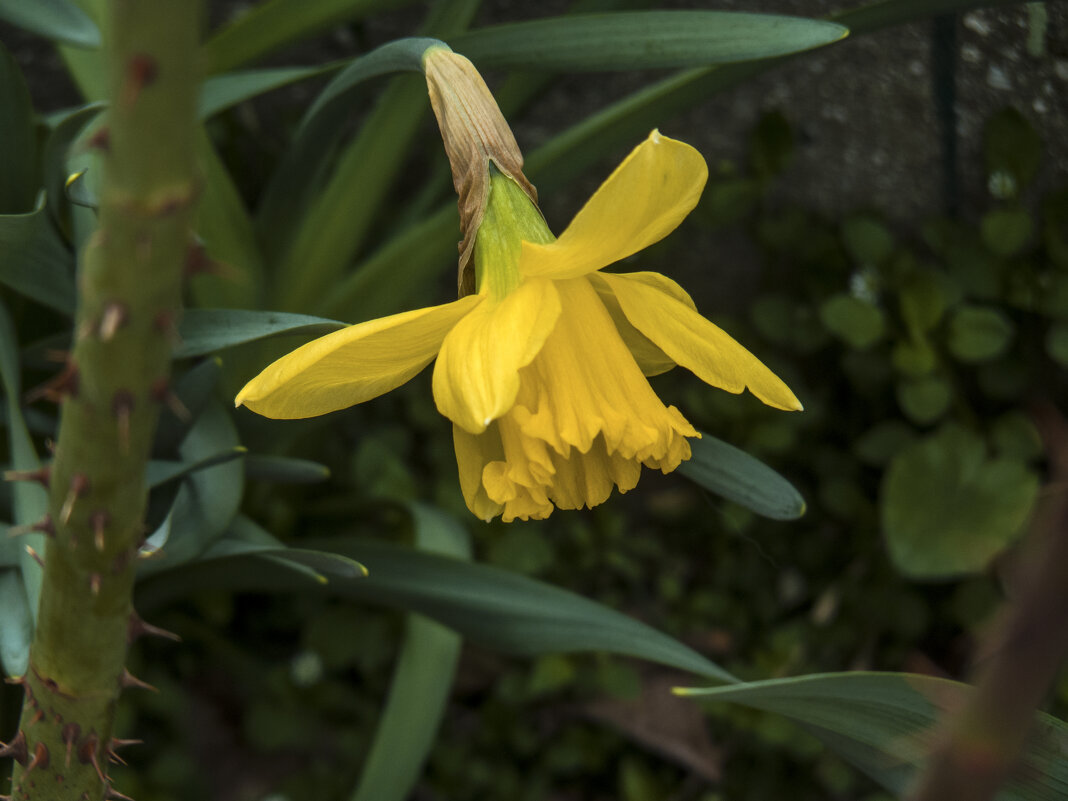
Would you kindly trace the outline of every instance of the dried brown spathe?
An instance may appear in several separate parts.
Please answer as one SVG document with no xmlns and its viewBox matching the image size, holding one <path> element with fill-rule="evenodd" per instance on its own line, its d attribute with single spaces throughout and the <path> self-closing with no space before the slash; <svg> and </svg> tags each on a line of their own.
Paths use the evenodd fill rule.
<svg viewBox="0 0 1068 801">
<path fill-rule="evenodd" d="M 476 234 L 483 216 L 490 189 L 490 162 L 518 183 L 536 205 L 537 192 L 522 172 L 523 158 L 514 136 L 496 102 L 478 71 L 468 59 L 444 47 L 432 47 L 424 53 L 423 61 L 431 104 L 437 119 L 451 167 L 458 203 L 463 240 L 459 243 L 458 286 L 460 297 L 474 292 L 474 270 L 471 260 Z"/>
</svg>

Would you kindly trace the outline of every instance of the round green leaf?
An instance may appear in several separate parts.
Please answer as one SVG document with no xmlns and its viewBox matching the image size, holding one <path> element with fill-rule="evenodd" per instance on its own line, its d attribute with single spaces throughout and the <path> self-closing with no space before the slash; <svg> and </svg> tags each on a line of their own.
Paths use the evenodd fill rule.
<svg viewBox="0 0 1068 801">
<path fill-rule="evenodd" d="M 897 386 L 897 400 L 902 410 L 909 419 L 918 424 L 929 424 L 939 419 L 948 409 L 952 396 L 951 387 L 945 379 L 937 376 L 930 376 L 902 382 Z"/>
<path fill-rule="evenodd" d="M 853 450 L 862 461 L 873 466 L 883 466 L 903 448 L 916 439 L 916 434 L 913 428 L 903 421 L 894 419 L 881 422 L 869 429 L 854 441 Z"/>
<path fill-rule="evenodd" d="M 1011 411 L 998 418 L 994 423 L 990 432 L 991 442 L 994 449 L 1001 456 L 1018 458 L 1025 461 L 1039 458 L 1043 452 L 1043 446 L 1038 430 L 1028 416 L 1018 411 Z"/>
<path fill-rule="evenodd" d="M 938 362 L 936 353 L 926 340 L 915 342 L 906 340 L 898 343 L 894 346 L 891 356 L 894 367 L 903 374 L 910 376 L 923 376 L 932 372 L 936 367 Z"/>
<path fill-rule="evenodd" d="M 1038 478 L 1022 461 L 1006 458 L 987 458 L 985 445 L 976 434 L 951 423 L 934 434 L 905 448 L 894 458 L 885 474 L 880 493 L 882 525 L 892 560 L 904 574 L 917 578 L 947 578 L 985 569 L 992 559 L 1019 536 L 1038 492 Z"/>
<path fill-rule="evenodd" d="M 1064 366 L 1068 366 L 1068 323 L 1059 322 L 1052 325 L 1047 333 L 1045 344 L 1048 355 L 1055 361 Z"/>
<path fill-rule="evenodd" d="M 840 293 L 833 296 L 822 304 L 819 311 L 821 320 L 826 328 L 854 348 L 865 349 L 871 346 L 883 336 L 885 329 L 885 318 L 882 310 L 872 304 L 849 295 Z"/>
<path fill-rule="evenodd" d="M 998 309 L 970 306 L 958 309 L 950 320 L 947 343 L 950 351 L 958 360 L 971 363 L 987 361 L 996 358 L 1005 352 L 1009 345 L 1014 332 L 1013 322 Z"/>
<path fill-rule="evenodd" d="M 845 221 L 842 226 L 842 234 L 843 244 L 854 261 L 860 264 L 879 265 L 885 263 L 893 252 L 894 244 L 892 235 L 882 222 L 870 216 L 858 216 Z"/>
<path fill-rule="evenodd" d="M 1021 208 L 1006 208 L 988 212 L 981 220 L 981 233 L 983 242 L 990 251 L 1000 256 L 1007 257 L 1020 253 L 1031 240 L 1035 225 L 1029 213 Z"/>
</svg>

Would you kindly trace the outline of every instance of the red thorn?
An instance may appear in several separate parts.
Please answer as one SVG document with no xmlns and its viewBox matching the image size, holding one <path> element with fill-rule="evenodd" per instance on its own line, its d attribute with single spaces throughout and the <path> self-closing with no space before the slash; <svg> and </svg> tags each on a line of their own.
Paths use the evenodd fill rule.
<svg viewBox="0 0 1068 801">
<path fill-rule="evenodd" d="M 47 746 L 42 742 L 38 742 L 35 748 L 33 758 L 27 766 L 25 772 L 28 773 L 36 768 L 47 769 L 50 761 L 50 755 Z"/>
<path fill-rule="evenodd" d="M 28 525 L 12 527 L 8 529 L 7 537 L 13 538 L 31 533 L 41 533 L 53 538 L 55 532 L 50 515 L 46 514 L 40 521 Z"/>
<path fill-rule="evenodd" d="M 10 470 L 4 472 L 3 477 L 5 481 L 33 481 L 39 483 L 47 489 L 50 485 L 51 471 L 51 466 L 44 466 L 40 468 L 32 470 Z"/>
<path fill-rule="evenodd" d="M 144 741 L 140 739 L 127 739 L 115 738 L 113 737 L 110 742 L 110 746 L 112 750 L 116 750 L 120 748 L 143 744 Z"/>
<path fill-rule="evenodd" d="M 181 400 L 170 388 L 169 379 L 162 377 L 153 382 L 151 389 L 151 397 L 157 402 L 164 403 L 175 417 L 183 423 L 191 421 L 192 417 L 191 413 Z"/>
<path fill-rule="evenodd" d="M 157 688 L 134 676 L 125 667 L 119 682 L 121 687 L 125 689 L 145 689 L 154 692 L 158 692 Z"/>
<path fill-rule="evenodd" d="M 199 241 L 193 241 L 187 247 L 185 265 L 185 276 L 190 277 L 203 274 L 219 274 L 219 264 L 209 256 L 203 243 Z"/>
<path fill-rule="evenodd" d="M 134 54 L 126 64 L 126 77 L 119 101 L 125 105 L 131 105 L 136 102 L 142 90 L 154 83 L 158 76 L 158 65 L 155 59 L 147 54 Z"/>
<path fill-rule="evenodd" d="M 110 152 L 110 129 L 106 126 L 102 126 L 91 136 L 87 139 L 85 143 L 87 147 L 99 150 L 103 152 Z"/>
<path fill-rule="evenodd" d="M 44 383 L 26 393 L 24 401 L 28 404 L 44 399 L 58 404 L 69 397 L 73 397 L 77 394 L 79 382 L 79 375 L 78 368 L 72 361 L 68 361 L 62 370 L 55 376 Z"/>
<path fill-rule="evenodd" d="M 95 597 L 99 595 L 101 587 L 102 577 L 100 573 L 92 573 L 90 576 L 90 589 L 93 596 Z"/>
<path fill-rule="evenodd" d="M 66 747 L 65 767 L 69 767 L 70 763 L 71 752 L 74 744 L 80 736 L 81 732 L 81 728 L 79 724 L 72 722 L 65 725 L 61 732 L 62 741 Z"/>
<path fill-rule="evenodd" d="M 37 562 L 40 567 L 44 569 L 44 560 L 36 550 L 30 546 L 26 544 L 25 549 L 26 553 Z"/>
<path fill-rule="evenodd" d="M 69 492 L 61 508 L 60 515 L 61 522 L 65 525 L 69 522 L 75 504 L 78 498 L 87 492 L 89 488 L 89 480 L 85 474 L 80 472 L 74 474 L 71 479 Z"/>
<path fill-rule="evenodd" d="M 107 304 L 102 315 L 99 328 L 99 334 L 102 341 L 106 342 L 110 341 L 121 327 L 127 322 L 128 316 L 128 310 L 124 303 L 113 301 Z"/>
<path fill-rule="evenodd" d="M 114 799 L 117 801 L 134 801 L 133 799 L 116 790 L 109 785 L 106 794 L 106 799 Z"/>
<path fill-rule="evenodd" d="M 45 714 L 44 710 L 38 709 L 33 716 L 30 721 L 30 725 L 33 726 L 39 723 L 44 718 Z"/>
<path fill-rule="evenodd" d="M 106 546 L 105 537 L 105 530 L 110 521 L 110 514 L 105 510 L 97 510 L 90 515 L 90 523 L 93 530 L 94 540 L 94 544 L 98 552 L 103 552 Z"/>
<path fill-rule="evenodd" d="M 97 755 L 97 747 L 99 743 L 99 739 L 95 732 L 91 732 L 86 738 L 78 750 L 77 757 L 80 763 L 85 764 L 92 764 L 101 782 L 106 784 L 108 779 L 100 768 Z"/>
<path fill-rule="evenodd" d="M 124 454 L 129 451 L 130 438 L 130 426 L 134 403 L 133 393 L 128 390 L 117 390 L 113 396 L 112 405 L 112 413 L 116 416 L 120 446 Z"/>
<path fill-rule="evenodd" d="M 174 633 L 147 623 L 138 615 L 136 611 L 132 611 L 129 620 L 128 625 L 127 642 L 131 643 L 143 636 L 156 636 L 178 642 L 181 642 L 181 637 Z"/>
<path fill-rule="evenodd" d="M 25 735 L 21 728 L 11 742 L 5 745 L 0 745 L 0 758 L 11 758 L 19 764 L 23 766 L 27 765 L 29 759 Z"/>
</svg>

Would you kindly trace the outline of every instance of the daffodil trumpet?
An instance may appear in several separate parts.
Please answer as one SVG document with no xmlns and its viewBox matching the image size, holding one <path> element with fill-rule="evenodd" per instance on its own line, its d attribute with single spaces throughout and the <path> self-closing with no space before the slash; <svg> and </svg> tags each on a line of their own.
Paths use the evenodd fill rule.
<svg viewBox="0 0 1068 801">
<path fill-rule="evenodd" d="M 673 231 L 697 204 L 708 174 L 704 160 L 694 148 L 653 131 L 602 184 L 558 239 L 553 236 L 526 190 L 508 176 L 495 171 L 474 243 L 475 292 L 452 302 L 358 324 L 315 340 L 274 362 L 242 389 L 235 402 L 271 418 L 302 418 L 319 415 L 366 401 L 403 384 L 435 360 L 432 385 L 437 409 L 452 422 L 460 483 L 468 508 L 481 519 L 541 519 L 554 510 L 592 507 L 606 501 L 614 486 L 624 493 L 636 485 L 642 465 L 669 473 L 690 456 L 689 438 L 700 435 L 674 406 L 664 406 L 646 379 L 680 364 L 710 385 L 738 394 L 747 388 L 767 405 L 787 411 L 802 407 L 787 385 L 733 338 L 699 314 L 690 296 L 676 282 L 656 272 L 609 273 L 602 270 L 657 242 Z"/>
</svg>

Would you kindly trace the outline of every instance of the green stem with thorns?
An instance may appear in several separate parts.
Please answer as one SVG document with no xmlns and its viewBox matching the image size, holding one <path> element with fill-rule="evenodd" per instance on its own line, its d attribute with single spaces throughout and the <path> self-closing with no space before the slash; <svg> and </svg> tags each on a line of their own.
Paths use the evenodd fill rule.
<svg viewBox="0 0 1068 801">
<path fill-rule="evenodd" d="M 140 684 L 124 669 L 128 640 L 148 629 L 133 612 L 131 598 L 146 501 L 144 472 L 161 404 L 167 399 L 172 342 L 188 254 L 192 213 L 198 187 L 194 151 L 199 3 L 189 0 L 110 0 L 106 24 L 110 120 L 105 134 L 94 138 L 103 165 L 98 228 L 82 253 L 75 345 L 65 370 L 50 388 L 64 400 L 55 458 L 49 472 L 50 514 L 41 526 L 52 534 L 46 549 L 39 615 L 27 673 L 20 679 L 26 694 L 19 730 L 3 752 L 15 759 L 11 798 L 28 801 L 91 801 L 124 797 L 110 786 L 109 757 L 121 742 L 111 736 L 115 708 L 121 689 Z"/>
</svg>

